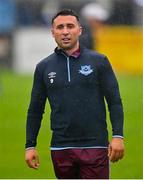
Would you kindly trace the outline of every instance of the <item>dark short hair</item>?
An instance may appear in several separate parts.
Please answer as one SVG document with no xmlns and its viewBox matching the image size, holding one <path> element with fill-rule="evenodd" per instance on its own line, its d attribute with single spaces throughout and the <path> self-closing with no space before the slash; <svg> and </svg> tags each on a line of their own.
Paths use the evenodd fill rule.
<svg viewBox="0 0 143 180">
<path fill-rule="evenodd" d="M 51 24 L 52 23 L 53 25 L 54 20 L 59 16 L 69 16 L 67 15 L 74 16 L 77 20 L 79 22 L 80 22 L 79 18 L 75 11 L 74 11 L 70 9 L 64 9 L 60 11 L 52 18 Z"/>
</svg>

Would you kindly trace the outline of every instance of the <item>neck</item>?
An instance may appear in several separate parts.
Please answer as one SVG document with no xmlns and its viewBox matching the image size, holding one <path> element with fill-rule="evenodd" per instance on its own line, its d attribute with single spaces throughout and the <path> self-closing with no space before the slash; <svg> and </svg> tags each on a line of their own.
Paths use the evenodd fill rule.
<svg viewBox="0 0 143 180">
<path fill-rule="evenodd" d="M 67 55 L 68 54 L 70 56 L 72 54 L 79 48 L 79 42 L 77 42 L 77 44 L 71 49 L 66 49 L 68 50 L 64 49 L 63 49 Z"/>
</svg>

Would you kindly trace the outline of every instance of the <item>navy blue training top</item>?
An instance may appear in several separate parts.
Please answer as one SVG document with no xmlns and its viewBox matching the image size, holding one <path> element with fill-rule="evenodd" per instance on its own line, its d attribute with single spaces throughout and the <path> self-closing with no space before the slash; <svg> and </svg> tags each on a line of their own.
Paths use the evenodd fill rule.
<svg viewBox="0 0 143 180">
<path fill-rule="evenodd" d="M 105 99 L 107 103 L 112 126 L 113 136 L 123 136 L 123 108 L 120 96 L 118 84 L 115 75 L 109 62 L 106 56 L 103 55 L 85 48 L 80 48 L 80 55 L 77 57 L 69 56 L 62 51 L 56 48 L 55 52 L 37 64 L 35 71 L 31 99 L 28 111 L 26 134 L 26 148 L 36 146 L 38 133 L 40 128 L 42 117 L 44 111 L 46 99 L 48 98 L 51 109 L 51 114 L 50 116 L 52 133 L 51 147 L 85 147 L 108 146 L 108 134 L 106 120 Z"/>
</svg>

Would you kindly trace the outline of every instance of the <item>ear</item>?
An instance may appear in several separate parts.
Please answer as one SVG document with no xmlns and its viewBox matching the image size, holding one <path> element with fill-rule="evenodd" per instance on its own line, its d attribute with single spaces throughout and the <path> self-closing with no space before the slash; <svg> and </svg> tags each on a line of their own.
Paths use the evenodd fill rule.
<svg viewBox="0 0 143 180">
<path fill-rule="evenodd" d="M 82 26 L 78 27 L 80 28 L 79 35 L 81 35 L 83 30 Z"/>
<path fill-rule="evenodd" d="M 54 30 L 55 29 L 51 28 L 51 32 L 53 37 L 54 37 Z"/>
</svg>

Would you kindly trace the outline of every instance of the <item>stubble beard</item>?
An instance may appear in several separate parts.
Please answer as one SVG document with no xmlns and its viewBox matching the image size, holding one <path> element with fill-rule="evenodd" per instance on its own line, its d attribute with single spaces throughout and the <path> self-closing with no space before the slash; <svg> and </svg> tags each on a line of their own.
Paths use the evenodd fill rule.
<svg viewBox="0 0 143 180">
<path fill-rule="evenodd" d="M 74 42 L 73 44 L 69 44 L 65 45 L 62 43 L 60 43 L 56 41 L 58 45 L 58 47 L 66 51 L 74 49 L 74 47 L 76 47 L 78 43 L 78 41 Z"/>
</svg>

